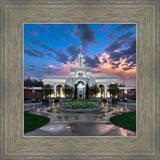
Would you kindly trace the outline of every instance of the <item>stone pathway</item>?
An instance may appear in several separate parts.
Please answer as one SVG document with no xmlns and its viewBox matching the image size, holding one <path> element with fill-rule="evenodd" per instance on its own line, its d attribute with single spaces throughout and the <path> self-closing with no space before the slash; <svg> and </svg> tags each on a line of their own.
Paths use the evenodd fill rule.
<svg viewBox="0 0 160 160">
<path fill-rule="evenodd" d="M 52 124 L 50 123 L 40 128 L 30 132 L 29 132 L 23 135 L 26 136 L 136 136 L 136 132 L 130 131 L 114 125 L 112 124 L 105 124 L 87 123 L 82 123 L 84 122 L 76 123 L 66 123 L 60 122 L 62 123 L 56 123 Z"/>
<path fill-rule="evenodd" d="M 58 113 L 56 107 L 54 113 L 49 113 L 45 111 L 47 110 L 45 107 L 35 108 L 30 111 L 30 113 L 40 115 L 46 116 L 50 118 L 50 122 L 46 125 L 40 128 L 30 132 L 29 132 L 23 135 L 26 136 L 136 136 L 136 132 L 130 131 L 117 126 L 110 123 L 109 118 L 115 115 L 117 115 L 121 114 L 125 111 L 128 111 L 127 112 L 136 110 L 136 108 L 131 106 L 127 108 L 123 107 L 124 111 L 121 111 L 121 106 L 117 106 L 112 112 L 103 112 L 99 114 L 87 113 L 63 113 L 65 112 Z"/>
</svg>

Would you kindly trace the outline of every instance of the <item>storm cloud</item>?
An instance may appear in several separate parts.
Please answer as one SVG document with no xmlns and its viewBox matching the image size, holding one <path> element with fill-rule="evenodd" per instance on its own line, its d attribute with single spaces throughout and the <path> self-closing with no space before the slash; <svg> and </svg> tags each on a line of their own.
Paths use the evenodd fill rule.
<svg viewBox="0 0 160 160">
<path fill-rule="evenodd" d="M 114 29 L 118 31 L 130 29 L 130 28 L 135 27 L 135 24 L 121 24 L 121 25 L 114 28 Z"/>
<path fill-rule="evenodd" d="M 78 47 L 74 45 L 70 45 L 65 48 L 65 52 L 69 54 L 71 57 L 71 61 L 73 61 L 77 58 L 79 53 L 80 53 L 80 51 L 79 47 Z"/>
<path fill-rule="evenodd" d="M 39 32 L 37 31 L 29 31 L 30 34 L 36 37 L 39 36 Z"/>
<path fill-rule="evenodd" d="M 110 46 L 105 49 L 107 52 L 113 52 L 113 51 L 118 49 L 121 48 L 121 44 L 120 43 L 116 41 L 117 42 L 112 43 Z"/>
<path fill-rule="evenodd" d="M 42 48 L 49 52 L 47 55 L 50 57 L 51 57 L 57 61 L 63 63 L 65 63 L 66 65 L 67 61 L 69 61 L 68 56 L 61 50 L 56 50 L 53 48 L 49 47 L 45 45 L 41 45 Z"/>
<path fill-rule="evenodd" d="M 112 36 L 114 37 L 115 40 L 109 45 L 107 46 L 106 47 L 104 51 L 110 55 L 109 59 L 111 59 L 113 61 L 118 61 L 121 59 L 119 58 L 125 59 L 126 63 L 128 63 L 132 62 L 132 65 L 123 68 L 124 70 L 128 70 L 136 66 L 136 39 L 134 34 L 133 36 L 133 32 L 129 31 L 127 32 L 123 32 L 123 34 L 120 33 L 122 32 L 118 32 L 117 35 L 121 35 L 116 38 L 111 34 L 114 34 L 114 32 L 109 35 L 112 39 Z M 115 28 L 119 31 L 123 28 L 127 29 L 131 28 L 136 25 L 121 25 Z M 117 68 L 117 66 L 113 65 L 113 69 Z"/>
<path fill-rule="evenodd" d="M 80 24 L 76 25 L 73 33 L 72 34 L 73 36 L 78 37 L 81 42 L 84 48 L 85 47 L 86 47 L 90 45 L 98 45 L 98 41 L 97 43 L 95 36 L 95 31 L 91 28 L 89 24 Z"/>
<path fill-rule="evenodd" d="M 92 57 L 86 56 L 85 57 L 85 65 L 89 67 L 95 68 L 100 64 L 102 63 L 99 61 L 99 57 L 97 56 Z"/>
<path fill-rule="evenodd" d="M 104 32 L 110 27 L 110 24 L 107 24 L 101 27 L 101 31 Z"/>
<path fill-rule="evenodd" d="M 113 66 L 111 68 L 113 69 L 118 68 L 121 63 L 121 62 L 116 63 L 112 61 L 109 63 Z"/>
<path fill-rule="evenodd" d="M 33 49 L 28 50 L 30 49 L 26 49 L 25 48 L 24 53 L 29 55 L 30 56 L 38 57 L 43 58 L 44 56 L 44 54 L 41 50 Z"/>
<path fill-rule="evenodd" d="M 42 42 L 39 40 L 33 40 L 31 39 L 32 44 L 36 45 L 40 45 Z"/>
<path fill-rule="evenodd" d="M 50 57 L 51 57 L 57 61 L 61 63 L 67 64 L 67 61 L 69 61 L 68 56 L 64 54 L 65 53 L 61 50 L 57 50 L 59 51 L 53 52 L 56 54 L 50 53 L 46 54 Z"/>
<path fill-rule="evenodd" d="M 55 24 L 24 24 L 24 52 L 25 56 L 24 63 L 24 70 L 25 76 L 32 76 L 42 78 L 47 75 L 70 75 L 70 67 L 78 67 L 78 61 L 77 59 L 80 52 L 80 40 L 81 42 L 81 50 L 83 54 L 84 58 L 84 67 L 90 67 L 94 77 L 95 76 L 105 76 L 115 75 L 118 77 L 118 81 L 123 82 L 128 82 L 125 84 L 135 84 L 136 80 L 136 24 Z"/>
</svg>

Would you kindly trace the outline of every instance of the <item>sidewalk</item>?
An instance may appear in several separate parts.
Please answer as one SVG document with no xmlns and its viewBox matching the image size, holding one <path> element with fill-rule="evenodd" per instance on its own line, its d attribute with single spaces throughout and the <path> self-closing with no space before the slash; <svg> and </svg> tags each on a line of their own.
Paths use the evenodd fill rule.
<svg viewBox="0 0 160 160">
<path fill-rule="evenodd" d="M 23 135 L 26 136 L 136 136 L 136 132 L 130 131 L 114 125 L 112 124 L 104 124 L 86 123 L 68 123 L 70 124 L 64 123 L 62 121 L 62 123 L 48 124 L 40 128 L 30 132 L 29 132 Z"/>
</svg>

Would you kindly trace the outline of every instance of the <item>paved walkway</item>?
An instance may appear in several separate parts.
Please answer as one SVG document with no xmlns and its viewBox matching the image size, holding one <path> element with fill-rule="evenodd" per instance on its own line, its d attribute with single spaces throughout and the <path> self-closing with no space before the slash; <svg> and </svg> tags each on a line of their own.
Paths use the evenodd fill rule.
<svg viewBox="0 0 160 160">
<path fill-rule="evenodd" d="M 50 122 L 46 125 L 40 128 L 30 132 L 29 132 L 23 135 L 26 136 L 136 136 L 136 132 L 130 131 L 114 125 L 110 123 L 109 118 L 116 115 L 122 114 L 122 113 L 136 110 L 136 108 L 131 106 L 126 108 L 125 109 L 125 105 L 123 108 L 123 112 L 121 106 L 115 106 L 112 112 L 106 112 L 106 111 L 105 107 L 103 110 L 100 114 L 86 113 L 62 113 L 64 112 L 59 113 L 57 109 L 58 108 L 54 108 L 55 106 L 53 108 L 53 113 L 50 113 L 46 112 L 46 107 L 43 107 L 35 108 L 29 112 L 31 113 L 46 116 L 50 118 Z"/>
<path fill-rule="evenodd" d="M 73 123 L 69 124 L 65 123 L 57 123 L 53 124 L 49 124 L 33 131 L 31 132 L 26 133 L 25 136 L 136 136 L 136 133 L 111 124 L 103 124 L 79 123 Z"/>
</svg>

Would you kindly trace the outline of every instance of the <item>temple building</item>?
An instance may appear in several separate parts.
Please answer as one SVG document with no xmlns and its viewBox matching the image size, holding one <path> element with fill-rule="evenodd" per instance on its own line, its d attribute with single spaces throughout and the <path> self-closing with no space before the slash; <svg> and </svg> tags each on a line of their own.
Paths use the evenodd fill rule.
<svg viewBox="0 0 160 160">
<path fill-rule="evenodd" d="M 108 85 L 111 84 L 118 83 L 117 77 L 115 76 L 92 76 L 91 69 L 90 67 L 85 67 L 83 63 L 83 55 L 81 52 L 81 46 L 80 48 L 80 52 L 78 56 L 78 66 L 76 67 L 71 67 L 70 74 L 69 76 L 45 76 L 43 80 L 43 84 L 50 84 L 53 86 L 54 92 L 51 96 L 51 97 L 58 98 L 66 98 L 64 93 L 62 89 L 64 86 L 66 84 L 74 88 L 76 83 L 77 85 L 77 97 L 80 98 L 85 98 L 86 83 L 87 84 L 88 82 L 89 87 L 90 87 L 95 84 L 99 87 L 100 91 L 97 95 L 90 95 L 90 97 L 105 98 L 110 97 L 110 94 L 108 90 Z M 73 98 L 73 94 L 71 95 L 67 95 L 68 98 Z"/>
</svg>

